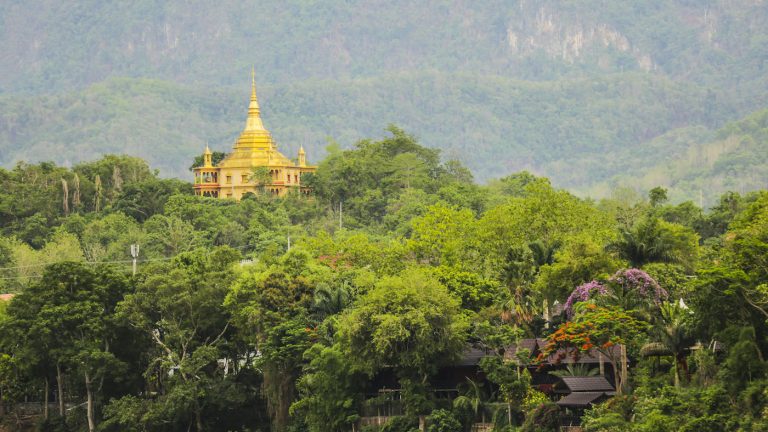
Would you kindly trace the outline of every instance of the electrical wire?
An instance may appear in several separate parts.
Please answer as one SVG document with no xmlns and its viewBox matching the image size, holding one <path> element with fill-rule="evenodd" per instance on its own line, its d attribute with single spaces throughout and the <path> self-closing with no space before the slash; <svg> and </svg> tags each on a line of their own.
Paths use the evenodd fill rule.
<svg viewBox="0 0 768 432">
<path fill-rule="evenodd" d="M 55 261 L 53 262 L 43 263 L 31 265 L 8 267 L 0 267 L 0 271 L 25 269 L 32 268 L 42 267 L 58 263 L 63 261 Z M 133 263 L 133 260 L 114 260 L 110 261 L 77 261 L 80 263 L 92 265 L 103 264 L 129 264 Z M 155 262 L 172 260 L 181 254 L 180 253 L 170 257 L 156 258 L 137 260 L 137 263 Z M 43 276 L 37 275 L 31 275 L 27 276 L 0 277 L 0 280 L 26 279 L 33 278 L 40 278 Z M 249 244 L 236 247 L 229 246 L 233 249 L 241 250 L 250 247 L 256 247 L 252 244 Z"/>
</svg>

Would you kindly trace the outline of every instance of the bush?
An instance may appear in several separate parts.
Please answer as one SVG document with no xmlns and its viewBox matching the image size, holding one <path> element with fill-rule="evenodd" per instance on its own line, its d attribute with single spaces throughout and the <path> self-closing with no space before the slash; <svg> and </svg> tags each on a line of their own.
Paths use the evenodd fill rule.
<svg viewBox="0 0 768 432">
<path fill-rule="evenodd" d="M 630 429 L 630 426 L 624 418 L 620 414 L 613 412 L 608 412 L 599 416 L 588 418 L 582 417 L 582 427 L 585 432 L 622 432 Z"/>
<path fill-rule="evenodd" d="M 396 416 L 398 417 L 393 417 L 382 427 L 380 432 L 410 432 L 414 430 L 418 430 L 419 422 L 417 417 L 403 416 Z"/>
<path fill-rule="evenodd" d="M 527 416 L 521 430 L 523 432 L 557 432 L 559 428 L 560 410 L 558 406 L 551 402 L 540 405 Z"/>
<path fill-rule="evenodd" d="M 434 410 L 428 418 L 427 416 L 427 423 L 428 425 L 427 432 L 462 432 L 462 426 L 458 419 L 449 411 L 442 409 Z"/>
</svg>

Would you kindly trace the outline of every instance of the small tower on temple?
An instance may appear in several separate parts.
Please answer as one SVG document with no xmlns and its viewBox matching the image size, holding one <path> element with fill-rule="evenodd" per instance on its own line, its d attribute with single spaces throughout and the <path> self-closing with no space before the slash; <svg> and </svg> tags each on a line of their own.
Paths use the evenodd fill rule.
<svg viewBox="0 0 768 432">
<path fill-rule="evenodd" d="M 219 197 L 219 169 L 213 165 L 212 158 L 212 153 L 207 144 L 203 156 L 203 166 L 194 169 L 195 179 L 194 187 L 198 195 L 209 197 Z"/>
<path fill-rule="evenodd" d="M 306 154 L 302 144 L 298 152 L 298 166 L 301 167 L 305 167 L 306 165 Z"/>
<path fill-rule="evenodd" d="M 203 155 L 203 167 L 206 168 L 213 167 L 212 158 L 212 153 L 207 144 Z"/>
</svg>

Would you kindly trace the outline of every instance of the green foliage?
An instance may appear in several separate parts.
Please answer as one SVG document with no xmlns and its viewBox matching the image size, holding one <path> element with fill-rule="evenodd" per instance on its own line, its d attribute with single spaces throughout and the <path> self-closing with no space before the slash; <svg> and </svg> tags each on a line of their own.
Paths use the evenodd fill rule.
<svg viewBox="0 0 768 432">
<path fill-rule="evenodd" d="M 526 421 L 522 426 L 521 431 L 526 432 L 556 432 L 559 428 L 560 409 L 552 402 L 542 404 L 537 407 L 526 417 Z"/>
<path fill-rule="evenodd" d="M 153 430 L 165 423 L 195 423 L 198 430 L 213 419 L 203 417 L 205 407 L 216 404 L 219 397 L 225 395 L 235 398 L 238 392 L 225 390 L 232 386 L 215 366 L 219 358 L 229 359 L 226 340 L 232 337 L 228 334 L 231 317 L 222 305 L 232 279 L 230 265 L 240 257 L 238 252 L 224 246 L 207 253 L 201 250 L 180 254 L 170 261 L 155 264 L 139 282 L 135 293 L 128 296 L 119 308 L 119 313 L 143 334 L 150 346 L 146 351 L 149 358 L 145 375 L 160 380 L 160 397 L 151 400 L 127 399 L 119 401 L 117 407 L 110 411 L 116 417 L 109 420 L 116 425 L 122 425 L 125 420 L 121 407 L 126 406 L 127 413 L 135 412 L 138 419 L 130 420 L 129 425 L 136 421 Z"/>
<path fill-rule="evenodd" d="M 470 271 L 464 271 L 451 267 L 441 266 L 435 268 L 435 274 L 438 279 L 448 290 L 453 295 L 461 300 L 461 305 L 463 309 L 477 311 L 490 306 L 499 298 L 501 291 L 501 287 L 499 283 L 492 279 L 484 278 Z"/>
<path fill-rule="evenodd" d="M 358 376 L 350 372 L 349 361 L 337 347 L 326 347 L 315 345 L 303 355 L 309 360 L 304 369 L 304 375 L 299 379 L 298 386 L 300 399 L 291 406 L 291 413 L 304 415 L 310 431 L 320 431 L 339 432 L 348 430 L 349 425 L 357 421 L 359 406 L 358 393 L 360 381 Z"/>
<path fill-rule="evenodd" d="M 556 245 L 575 235 L 589 235 L 598 242 L 602 243 L 613 235 L 610 228 L 611 224 L 604 213 L 599 212 L 591 205 L 562 190 L 556 190 L 547 184 L 535 182 L 525 185 L 525 196 L 512 198 L 503 204 L 488 210 L 478 222 L 479 237 L 483 259 L 489 268 L 499 268 L 506 257 L 510 246 L 540 242 L 548 246 Z"/>
<path fill-rule="evenodd" d="M 434 265 L 441 265 L 459 267 L 465 266 L 477 260 L 476 223 L 473 213 L 468 209 L 458 210 L 441 204 L 437 204 L 428 208 L 424 215 L 414 218 L 411 223 L 412 231 L 408 246 L 418 260 Z"/>
<path fill-rule="evenodd" d="M 605 250 L 604 246 L 587 234 L 582 234 L 568 239 L 563 246 L 555 252 L 553 262 L 543 265 L 535 282 L 534 289 L 542 294 L 549 301 L 566 298 L 575 287 L 595 279 L 607 278 L 611 274 L 621 267 L 622 263 L 616 256 Z"/>
<path fill-rule="evenodd" d="M 391 7 L 368 1 L 352 4 L 338 0 L 317 4 L 296 0 L 252 6 L 229 2 L 187 10 L 180 1 L 163 4 L 143 2 L 107 7 L 91 0 L 76 8 L 5 7 L 2 13 L 25 30 L 4 33 L 0 43 L 14 60 L 0 63 L 0 106 L 7 119 L 0 128 L 0 163 L 54 157 L 61 163 L 101 152 L 132 153 L 149 158 L 166 173 L 186 176 L 189 159 L 209 141 L 220 150 L 227 149 L 241 126 L 247 95 L 248 66 L 256 64 L 265 117 L 272 123 L 278 139 L 294 152 L 300 143 L 310 143 L 309 154 L 318 154 L 327 135 L 348 143 L 377 132 L 390 120 L 419 132 L 425 142 L 463 157 L 482 180 L 524 168 L 556 177 L 555 184 L 606 191 L 613 184 L 642 178 L 642 189 L 671 183 L 693 200 L 703 190 L 712 203 L 721 190 L 763 187 L 765 111 L 715 130 L 722 124 L 764 107 L 766 16 L 760 4 L 711 0 L 704 11 L 688 1 L 663 1 L 657 4 L 535 1 L 516 8 L 496 1 L 477 7 L 462 3 L 450 8 L 435 0 Z M 236 29 L 207 39 L 198 37 L 200 33 L 212 34 L 221 29 Z M 30 33 L 44 41 L 29 48 Z M 539 16 L 547 16 L 547 31 L 542 31 Z M 234 82 L 239 88 L 219 89 Z M 146 35 L 136 39 L 137 27 Z"/>
<path fill-rule="evenodd" d="M 38 401 L 63 391 L 65 403 L 79 406 L 60 420 L 55 406 L 41 428 L 76 430 L 96 430 L 190 431 L 195 430 L 348 431 L 365 415 L 395 414 L 385 429 L 413 432 L 424 415 L 431 430 L 468 430 L 473 422 L 493 423 L 500 429 L 549 430 L 562 414 L 534 384 L 535 355 L 525 349 L 508 350 L 523 337 L 549 338 L 539 359 L 555 353 L 561 361 L 595 349 L 611 364 L 620 392 L 633 391 L 592 408 L 584 418 L 585 430 L 761 430 L 765 428 L 768 336 L 767 194 L 725 195 L 718 207 L 707 213 L 690 203 L 653 205 L 625 188 L 598 204 L 554 188 L 547 179 L 522 172 L 486 186 L 473 184 L 468 171 L 454 162 L 439 163 L 438 154 L 395 127 L 383 140 L 363 140 L 351 151 L 330 147 L 331 156 L 311 180 L 323 192 L 313 197 L 268 198 L 256 193 L 239 202 L 192 196 L 187 183 L 157 179 L 144 162 L 113 156 L 69 170 L 45 163 L 0 172 L 3 185 L 0 228 L 0 290 L 18 295 L 0 307 L 0 395 L 10 410 L 21 400 Z M 604 280 L 609 292 L 575 304 L 575 315 L 554 315 L 576 285 L 595 280 Z M 458 398 L 445 400 L 444 382 L 467 368 L 468 347 L 487 350 L 476 375 L 459 376 Z M 641 358 L 638 349 L 651 341 L 663 347 L 660 358 Z M 622 374 L 618 344 L 626 344 L 630 375 Z M 141 244 L 136 276 L 131 276 L 131 244 Z M 582 375 L 596 372 L 572 366 L 562 374 Z M 69 185 L 68 209 L 63 203 L 62 177 Z M 627 269 L 621 254 L 647 270 Z M 75 205 L 75 174 L 80 179 L 79 205 Z M 344 198 L 341 228 L 338 200 Z"/>
<path fill-rule="evenodd" d="M 462 432 L 462 425 L 450 411 L 439 409 L 440 410 L 435 410 L 427 417 L 426 421 L 428 425 L 427 432 Z"/>
<path fill-rule="evenodd" d="M 413 432 L 418 430 L 418 418 L 409 416 L 395 416 L 390 419 L 380 430 L 380 432 Z"/>
<path fill-rule="evenodd" d="M 363 372 L 372 373 L 387 365 L 397 365 L 398 374 L 403 378 L 427 376 L 435 372 L 437 367 L 454 359 L 463 351 L 467 334 L 468 324 L 465 317 L 461 315 L 458 301 L 450 296 L 445 287 L 427 273 L 413 269 L 397 275 L 384 278 L 369 292 L 359 299 L 351 310 L 339 319 L 339 339 L 342 349 L 356 367 Z"/>
<path fill-rule="evenodd" d="M 651 262 L 662 262 L 680 264 L 689 271 L 693 271 L 698 253 L 698 236 L 689 228 L 666 222 L 653 217 L 641 220 L 629 229 L 622 231 L 622 237 L 614 246 L 621 256 L 629 261 L 632 266 L 639 267 Z"/>
</svg>

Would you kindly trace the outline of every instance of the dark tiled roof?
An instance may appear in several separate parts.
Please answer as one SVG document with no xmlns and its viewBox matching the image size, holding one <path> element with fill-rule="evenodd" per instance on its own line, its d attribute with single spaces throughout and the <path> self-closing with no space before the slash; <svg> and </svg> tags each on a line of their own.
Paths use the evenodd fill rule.
<svg viewBox="0 0 768 432">
<path fill-rule="evenodd" d="M 460 360 L 456 364 L 456 366 L 477 366 L 479 363 L 481 358 L 492 355 L 485 350 L 472 347 L 464 351 Z"/>
<path fill-rule="evenodd" d="M 589 377 L 562 377 L 561 379 L 570 392 L 611 392 L 615 390 L 605 377 L 601 376 L 593 376 Z"/>
<path fill-rule="evenodd" d="M 606 392 L 575 392 L 577 393 L 572 393 L 562 398 L 556 402 L 557 405 L 567 407 L 583 407 L 588 406 L 606 396 Z"/>
<path fill-rule="evenodd" d="M 512 345 L 505 350 L 505 358 L 509 360 L 517 360 L 516 354 L 519 349 L 527 349 L 530 353 L 531 357 L 535 356 L 538 352 L 543 346 L 540 341 L 544 341 L 544 339 L 537 339 L 530 338 L 526 339 L 521 339 L 517 345 Z"/>
</svg>

